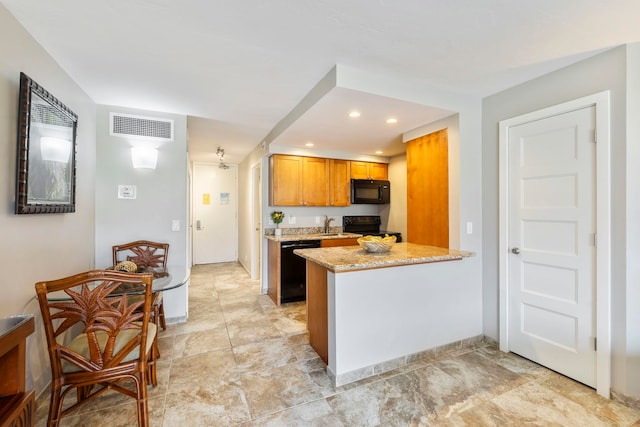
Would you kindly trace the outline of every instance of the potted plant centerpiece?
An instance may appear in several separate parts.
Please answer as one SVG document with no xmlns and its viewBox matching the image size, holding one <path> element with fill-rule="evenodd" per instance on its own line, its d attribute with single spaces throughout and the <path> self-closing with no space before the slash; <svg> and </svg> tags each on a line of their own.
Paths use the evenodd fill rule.
<svg viewBox="0 0 640 427">
<path fill-rule="evenodd" d="M 276 228 L 273 233 L 277 236 L 281 235 L 281 230 L 279 229 L 279 225 L 283 220 L 285 216 L 284 212 L 279 211 L 275 211 L 270 214 L 272 221 L 276 224 Z"/>
</svg>

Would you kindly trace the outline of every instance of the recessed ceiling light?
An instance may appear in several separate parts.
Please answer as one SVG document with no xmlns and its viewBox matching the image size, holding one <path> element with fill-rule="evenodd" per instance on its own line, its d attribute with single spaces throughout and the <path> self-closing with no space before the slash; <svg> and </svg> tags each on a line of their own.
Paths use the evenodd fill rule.
<svg viewBox="0 0 640 427">
<path fill-rule="evenodd" d="M 382 150 L 378 150 L 374 153 L 379 154 L 383 154 L 383 151 Z"/>
<path fill-rule="evenodd" d="M 354 118 L 360 117 L 360 115 L 361 115 L 359 111 L 353 111 L 349 113 L 349 117 Z"/>
<path fill-rule="evenodd" d="M 386 120 L 386 123 L 389 124 L 393 124 L 397 123 L 397 119 L 395 118 L 390 118 Z"/>
<path fill-rule="evenodd" d="M 310 142 L 305 143 L 305 146 L 308 147 L 313 147 L 314 145 L 314 143 Z"/>
</svg>

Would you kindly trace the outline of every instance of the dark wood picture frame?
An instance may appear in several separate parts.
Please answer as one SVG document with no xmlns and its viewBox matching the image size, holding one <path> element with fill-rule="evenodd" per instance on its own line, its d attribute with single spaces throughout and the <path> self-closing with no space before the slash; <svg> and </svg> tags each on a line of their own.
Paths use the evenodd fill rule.
<svg viewBox="0 0 640 427">
<path fill-rule="evenodd" d="M 16 165 L 16 187 L 15 214 L 65 213 L 75 212 L 76 166 L 76 137 L 78 116 L 41 86 L 25 74 L 21 72 L 20 79 L 17 156 Z"/>
</svg>

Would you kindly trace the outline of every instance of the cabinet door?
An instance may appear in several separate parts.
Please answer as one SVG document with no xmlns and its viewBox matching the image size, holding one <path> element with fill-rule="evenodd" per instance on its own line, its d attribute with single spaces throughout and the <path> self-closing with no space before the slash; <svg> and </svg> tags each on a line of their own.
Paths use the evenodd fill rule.
<svg viewBox="0 0 640 427">
<path fill-rule="evenodd" d="M 388 180 L 388 165 L 383 163 L 377 163 L 358 161 L 351 161 L 351 179 L 363 179 Z"/>
<path fill-rule="evenodd" d="M 273 206 L 300 206 L 303 202 L 302 184 L 303 158 L 298 156 L 280 155 L 273 155 L 270 159 L 270 198 L 269 203 Z"/>
<path fill-rule="evenodd" d="M 338 239 L 325 239 L 321 240 L 321 247 L 327 247 L 348 246 L 358 246 L 357 239 L 355 238 L 340 238 Z"/>
<path fill-rule="evenodd" d="M 268 240 L 268 294 L 275 304 L 280 306 L 281 286 L 280 288 L 281 268 L 281 250 L 280 243 L 272 240 Z"/>
<path fill-rule="evenodd" d="M 369 179 L 368 168 L 368 163 L 359 161 L 351 161 L 350 170 L 352 180 L 353 179 Z"/>
<path fill-rule="evenodd" d="M 329 164 L 328 159 L 323 158 L 303 157 L 304 161 L 303 168 L 303 176 L 302 180 L 303 190 L 303 206 L 328 206 L 329 182 Z"/>
<path fill-rule="evenodd" d="M 388 180 L 388 165 L 383 163 L 369 163 L 368 166 L 370 179 L 379 180 Z"/>
<path fill-rule="evenodd" d="M 350 206 L 350 161 L 332 159 L 329 161 L 330 171 L 330 189 L 329 193 L 330 201 L 330 206 Z"/>
</svg>

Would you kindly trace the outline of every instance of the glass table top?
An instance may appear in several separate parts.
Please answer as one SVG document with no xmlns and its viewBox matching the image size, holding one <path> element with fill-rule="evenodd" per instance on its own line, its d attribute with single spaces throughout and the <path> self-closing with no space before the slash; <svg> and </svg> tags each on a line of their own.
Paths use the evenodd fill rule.
<svg viewBox="0 0 640 427">
<path fill-rule="evenodd" d="M 168 275 L 163 277 L 158 277 L 153 279 L 152 292 L 155 293 L 172 290 L 183 286 L 189 280 L 189 271 L 184 267 L 170 267 L 167 268 Z M 58 291 L 56 292 L 52 292 L 47 295 L 47 301 L 67 301 L 71 299 L 69 295 L 63 291 Z M 139 290 L 127 289 L 126 294 L 140 294 L 144 293 L 144 288 L 140 287 Z"/>
<path fill-rule="evenodd" d="M 0 338 L 4 337 L 31 319 L 34 315 L 20 315 L 16 316 L 13 316 L 5 318 L 0 318 Z"/>
</svg>

